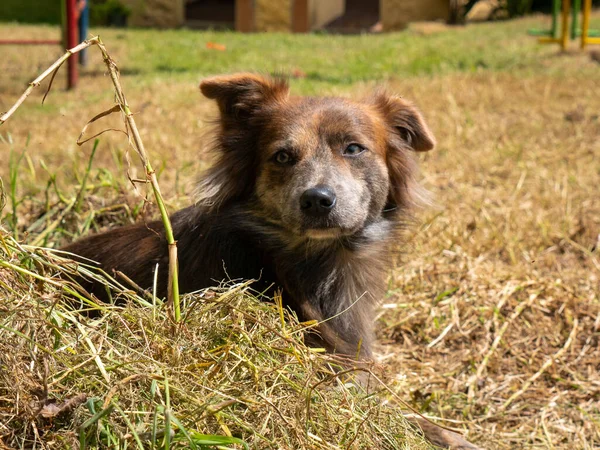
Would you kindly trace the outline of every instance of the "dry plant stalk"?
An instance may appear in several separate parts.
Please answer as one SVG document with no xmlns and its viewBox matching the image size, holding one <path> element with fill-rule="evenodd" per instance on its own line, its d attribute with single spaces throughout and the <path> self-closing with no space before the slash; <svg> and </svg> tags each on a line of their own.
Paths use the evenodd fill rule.
<svg viewBox="0 0 600 450">
<path fill-rule="evenodd" d="M 52 75 L 48 89 L 49 91 L 57 71 L 66 60 L 73 55 L 93 45 L 97 46 L 100 50 L 114 86 L 117 105 L 110 112 L 120 111 L 124 116 L 129 139 L 133 141 L 133 147 L 140 158 L 146 173 L 146 179 L 151 185 L 156 202 L 159 208 L 169 248 L 169 271 L 168 302 L 173 305 L 174 321 L 179 322 L 181 318 L 179 296 L 177 248 L 168 214 L 163 199 L 155 172 L 149 160 L 142 140 L 120 83 L 118 69 L 115 63 L 110 56 L 99 36 L 94 36 L 69 50 L 32 82 L 26 90 L 12 107 L 5 113 L 0 116 L 0 125 L 4 124 L 27 98 L 35 87 L 39 86 L 43 80 Z M 86 141 L 77 140 L 79 145 Z"/>
</svg>

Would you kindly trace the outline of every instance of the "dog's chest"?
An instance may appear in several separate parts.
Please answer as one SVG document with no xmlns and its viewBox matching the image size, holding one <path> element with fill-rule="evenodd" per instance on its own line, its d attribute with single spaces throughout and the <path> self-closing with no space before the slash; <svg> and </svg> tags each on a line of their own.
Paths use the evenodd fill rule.
<svg viewBox="0 0 600 450">
<path fill-rule="evenodd" d="M 380 248 L 356 251 L 341 250 L 293 257 L 290 254 L 287 264 L 280 264 L 280 275 L 286 279 L 282 282 L 291 294 L 316 306 L 327 316 L 336 315 L 358 303 L 374 304 L 379 300 L 383 292 L 383 284 L 386 273 L 384 252 Z"/>
</svg>

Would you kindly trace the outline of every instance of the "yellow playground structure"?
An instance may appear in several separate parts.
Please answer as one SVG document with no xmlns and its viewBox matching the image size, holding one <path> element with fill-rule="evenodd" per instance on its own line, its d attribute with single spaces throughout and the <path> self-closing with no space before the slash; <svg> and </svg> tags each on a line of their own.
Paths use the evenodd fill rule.
<svg viewBox="0 0 600 450">
<path fill-rule="evenodd" d="M 580 46 L 582 50 L 589 44 L 600 44 L 600 30 L 589 30 L 590 17 L 592 8 L 592 0 L 583 0 L 583 8 L 581 4 L 582 0 L 552 0 L 552 25 L 550 30 L 529 30 L 529 34 L 541 36 L 538 40 L 542 43 L 559 43 L 564 51 L 567 47 L 569 39 L 575 39 L 580 36 Z M 578 22 L 580 11 L 582 18 L 581 29 L 578 28 Z M 559 13 L 561 19 L 560 34 L 558 28 L 558 21 Z M 570 18 L 572 12 L 571 21 Z"/>
</svg>

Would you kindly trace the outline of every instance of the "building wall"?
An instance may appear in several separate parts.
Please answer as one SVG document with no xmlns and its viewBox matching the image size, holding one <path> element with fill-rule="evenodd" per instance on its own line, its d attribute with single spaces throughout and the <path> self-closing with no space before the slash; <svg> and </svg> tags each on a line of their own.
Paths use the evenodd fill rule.
<svg viewBox="0 0 600 450">
<path fill-rule="evenodd" d="M 253 16 L 250 20 L 253 25 L 252 30 L 262 32 L 288 32 L 292 30 L 292 9 L 295 1 L 307 1 L 305 12 L 307 31 L 317 29 L 332 20 L 343 14 L 345 9 L 345 0 L 253 0 L 254 7 Z M 395 30 L 405 28 L 410 22 L 432 20 L 447 20 L 449 16 L 449 0 L 363 0 L 367 1 L 380 1 L 380 16 L 384 31 Z M 131 26 L 166 28 L 181 27 L 185 21 L 185 0 L 122 0 L 132 11 L 128 21 Z M 238 0 L 238 4 L 244 3 Z"/>
<path fill-rule="evenodd" d="M 318 29 L 331 21 L 344 14 L 345 8 L 345 0 L 309 0 L 309 30 L 313 30 Z M 378 1 L 376 0 L 366 0 L 369 1 Z"/>
<path fill-rule="evenodd" d="M 255 0 L 255 4 L 254 21 L 255 31 L 264 32 L 282 31 L 286 32 L 291 30 L 291 24 L 292 0 Z"/>
<path fill-rule="evenodd" d="M 403 29 L 411 22 L 419 21 L 446 20 L 449 18 L 449 0 L 380 0 L 380 16 L 384 31 L 389 31 Z"/>
<path fill-rule="evenodd" d="M 128 26 L 167 28 L 173 28 L 182 26 L 184 24 L 185 16 L 184 0 L 122 0 L 122 2 L 131 8 L 131 14 L 128 19 Z"/>
</svg>

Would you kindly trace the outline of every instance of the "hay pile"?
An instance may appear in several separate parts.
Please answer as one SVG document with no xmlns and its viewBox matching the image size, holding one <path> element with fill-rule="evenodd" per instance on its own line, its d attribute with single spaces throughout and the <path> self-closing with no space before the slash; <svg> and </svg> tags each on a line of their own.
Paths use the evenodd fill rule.
<svg viewBox="0 0 600 450">
<path fill-rule="evenodd" d="M 400 409 L 382 402 L 383 395 L 367 395 L 354 386 L 342 382 L 334 359 L 304 346 L 301 332 L 305 327 L 277 305 L 258 301 L 245 283 L 206 291 L 184 298 L 185 322 L 176 327 L 168 318 L 167 307 L 159 301 L 139 297 L 127 289 L 119 294 L 125 306 L 95 305 L 71 283 L 63 280 L 75 268 L 57 255 L 38 248 L 21 246 L 0 228 L 0 448 L 131 447 L 169 447 L 218 448 L 371 449 L 431 449 L 403 417 Z M 85 315 L 72 306 L 96 312 Z"/>
</svg>

